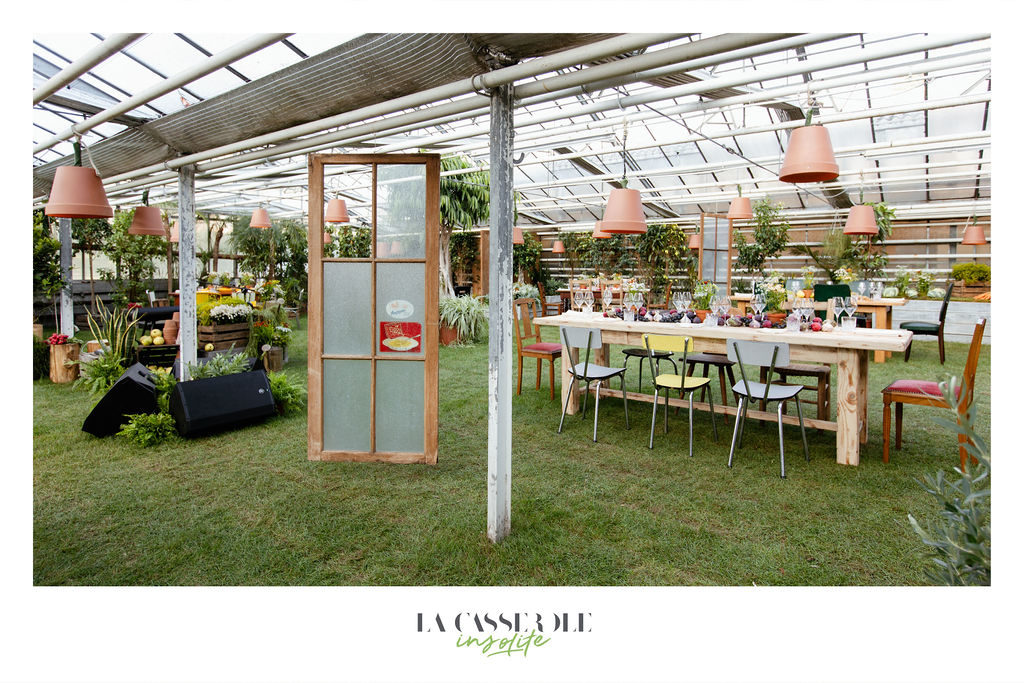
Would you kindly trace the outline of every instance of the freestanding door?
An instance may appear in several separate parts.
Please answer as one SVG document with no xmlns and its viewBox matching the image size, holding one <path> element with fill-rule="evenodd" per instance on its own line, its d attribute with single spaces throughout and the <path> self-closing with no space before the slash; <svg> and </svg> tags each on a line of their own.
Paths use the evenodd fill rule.
<svg viewBox="0 0 1024 683">
<path fill-rule="evenodd" d="M 439 155 L 314 155 L 309 155 L 309 218 L 308 457 L 312 460 L 341 461 L 378 461 L 434 464 L 437 460 L 439 167 Z M 369 222 L 369 250 L 357 257 L 333 258 L 324 256 L 324 170 L 339 166 L 353 180 L 346 190 L 350 216 L 359 216 Z"/>
</svg>

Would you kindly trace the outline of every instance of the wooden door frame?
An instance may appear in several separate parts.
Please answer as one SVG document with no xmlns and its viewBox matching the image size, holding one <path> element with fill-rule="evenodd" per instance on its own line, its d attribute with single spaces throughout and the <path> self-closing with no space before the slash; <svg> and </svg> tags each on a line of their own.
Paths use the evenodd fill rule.
<svg viewBox="0 0 1024 683">
<path fill-rule="evenodd" d="M 438 453 L 438 341 L 439 326 L 437 273 L 439 268 L 440 172 L 440 154 L 309 154 L 308 159 L 308 293 L 308 352 L 307 451 L 309 460 L 326 461 L 375 461 L 436 464 Z M 323 291 L 323 263 L 328 262 L 365 262 L 371 265 L 371 309 L 376 328 L 376 316 L 377 166 L 394 164 L 424 165 L 426 171 L 425 254 L 423 259 L 382 259 L 384 263 L 424 263 L 424 325 L 422 334 L 424 373 L 424 453 L 379 452 L 375 448 L 375 430 L 376 365 L 378 354 L 375 329 L 370 355 L 345 357 L 370 361 L 370 451 L 325 451 L 323 447 Z M 328 165 L 367 165 L 371 172 L 372 229 L 370 258 L 339 259 L 323 257 L 324 203 L 324 168 Z M 386 360 L 404 360 L 387 356 Z"/>
<path fill-rule="evenodd" d="M 728 262 L 726 280 L 727 290 L 731 295 L 732 263 L 734 256 L 733 233 L 733 222 L 726 214 L 706 213 L 702 212 L 700 215 L 700 230 L 701 236 L 700 245 L 698 251 L 698 273 L 701 280 L 703 280 L 703 265 L 705 217 L 724 219 L 728 220 L 728 237 L 729 235 L 727 256 Z M 720 251 L 716 249 L 713 251 Z"/>
</svg>

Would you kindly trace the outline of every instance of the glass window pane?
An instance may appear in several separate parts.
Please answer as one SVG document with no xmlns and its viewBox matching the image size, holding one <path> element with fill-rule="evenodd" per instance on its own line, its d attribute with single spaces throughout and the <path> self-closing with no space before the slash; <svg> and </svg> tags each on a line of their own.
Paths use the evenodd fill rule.
<svg viewBox="0 0 1024 683">
<path fill-rule="evenodd" d="M 425 363 L 421 361 L 377 361 L 376 366 L 377 377 L 375 451 L 421 453 L 424 449 L 424 379 Z"/>
<path fill-rule="evenodd" d="M 383 164 L 377 166 L 377 258 L 425 258 L 426 218 L 425 196 L 426 192 L 426 167 L 421 164 Z"/>
<path fill-rule="evenodd" d="M 328 451 L 352 451 L 369 452 L 371 424 L 370 417 L 370 374 L 371 360 L 324 360 L 323 366 L 323 448 Z"/>
<path fill-rule="evenodd" d="M 402 355 L 423 353 L 424 299 L 424 265 L 420 263 L 378 263 L 377 268 L 377 354 L 397 354 Z"/>
<path fill-rule="evenodd" d="M 371 263 L 341 263 L 329 262 L 323 264 L 324 314 L 324 354 L 371 355 L 373 342 L 370 293 Z"/>
</svg>

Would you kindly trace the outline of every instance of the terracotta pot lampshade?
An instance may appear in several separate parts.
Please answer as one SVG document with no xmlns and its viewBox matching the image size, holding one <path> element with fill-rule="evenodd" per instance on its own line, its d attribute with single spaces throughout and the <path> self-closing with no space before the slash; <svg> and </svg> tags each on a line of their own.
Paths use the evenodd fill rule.
<svg viewBox="0 0 1024 683">
<path fill-rule="evenodd" d="M 611 191 L 602 220 L 596 223 L 595 229 L 604 233 L 615 234 L 644 234 L 647 230 L 640 192 L 634 189 L 624 188 L 616 188 Z"/>
<path fill-rule="evenodd" d="M 843 233 L 847 235 L 877 235 L 879 231 L 877 226 L 873 207 L 862 205 L 855 205 L 850 210 L 848 218 L 844 228 Z"/>
<path fill-rule="evenodd" d="M 836 179 L 840 173 L 835 159 L 828 131 L 823 125 L 808 125 L 795 129 L 790 137 L 785 156 L 779 175 L 780 180 L 791 183 L 822 182 Z"/>
<path fill-rule="evenodd" d="M 696 250 L 700 248 L 701 244 L 701 237 L 700 233 L 695 233 L 690 236 L 688 243 L 688 248 L 692 250 Z"/>
<path fill-rule="evenodd" d="M 325 222 L 330 223 L 350 223 L 350 219 L 347 210 L 347 206 L 344 200 L 335 198 L 328 201 L 325 217 Z"/>
<path fill-rule="evenodd" d="M 593 239 L 605 239 L 609 238 L 613 235 L 608 232 L 602 231 L 599 226 L 601 225 L 601 220 L 595 223 L 592 235 Z"/>
<path fill-rule="evenodd" d="M 107 199 L 100 177 L 92 167 L 60 166 L 56 170 L 45 212 L 46 216 L 73 218 L 113 218 L 113 211 Z"/>
<path fill-rule="evenodd" d="M 257 228 L 270 228 L 271 224 L 267 210 L 261 207 L 253 211 L 250 223 L 250 227 Z"/>
<path fill-rule="evenodd" d="M 179 221 L 176 220 L 173 224 L 171 228 L 169 241 L 172 243 L 178 243 L 180 239 L 180 232 Z"/>
<path fill-rule="evenodd" d="M 975 223 L 966 227 L 962 243 L 963 245 L 972 246 L 976 246 L 983 245 L 987 243 L 982 225 Z"/>
<path fill-rule="evenodd" d="M 554 253 L 565 253 L 565 248 L 564 244 L 562 240 L 555 240 L 553 244 L 552 251 Z"/>
<path fill-rule="evenodd" d="M 323 235 L 323 244 L 327 245 L 327 244 L 331 244 L 332 240 L 331 234 L 324 230 Z"/>
<path fill-rule="evenodd" d="M 524 238 L 522 229 L 518 227 L 513 227 L 513 235 L 512 244 L 524 244 Z"/>
<path fill-rule="evenodd" d="M 133 219 L 127 234 L 136 235 L 165 236 L 166 232 L 162 221 L 159 207 L 153 206 L 140 206 L 135 209 Z"/>
<path fill-rule="evenodd" d="M 754 218 L 750 198 L 740 196 L 735 198 L 731 201 L 728 213 L 727 218 L 733 220 L 742 220 Z"/>
</svg>

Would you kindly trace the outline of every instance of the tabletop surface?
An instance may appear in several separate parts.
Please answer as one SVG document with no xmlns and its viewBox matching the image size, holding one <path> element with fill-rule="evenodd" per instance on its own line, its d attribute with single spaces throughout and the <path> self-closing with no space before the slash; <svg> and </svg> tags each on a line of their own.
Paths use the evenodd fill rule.
<svg viewBox="0 0 1024 683">
<path fill-rule="evenodd" d="M 858 305 L 871 306 L 902 306 L 906 304 L 906 299 L 902 298 L 883 298 L 875 299 L 864 297 L 858 297 Z M 749 292 L 730 295 L 731 299 L 739 301 L 749 301 L 752 295 Z M 825 302 L 816 302 L 819 303 L 827 303 Z"/>
<path fill-rule="evenodd" d="M 752 329 L 747 327 L 707 326 L 696 324 L 645 322 L 627 322 L 618 318 L 604 317 L 602 313 L 584 313 L 572 311 L 555 316 L 538 317 L 533 322 L 540 326 L 551 326 L 590 327 L 609 331 L 680 335 L 713 339 L 737 339 L 759 341 L 778 341 L 795 345 L 819 347 L 903 352 L 909 344 L 913 334 L 908 331 L 871 328 L 858 328 L 853 331 L 835 330 L 831 332 L 797 332 L 780 329 Z"/>
</svg>

